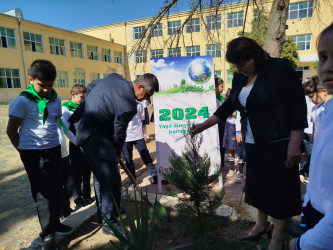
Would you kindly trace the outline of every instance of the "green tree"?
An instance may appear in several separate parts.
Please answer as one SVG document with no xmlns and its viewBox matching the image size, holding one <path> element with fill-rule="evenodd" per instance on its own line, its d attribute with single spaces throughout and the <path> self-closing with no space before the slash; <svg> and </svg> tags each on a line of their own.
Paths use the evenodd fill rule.
<svg viewBox="0 0 333 250">
<path fill-rule="evenodd" d="M 283 45 L 281 55 L 280 57 L 283 58 L 287 58 L 291 63 L 294 68 L 296 68 L 298 65 L 300 60 L 297 51 L 297 45 L 296 45 L 291 37 L 289 37 L 289 38 Z"/>
<path fill-rule="evenodd" d="M 181 79 L 181 85 L 186 85 L 186 80 L 185 79 Z"/>
<path fill-rule="evenodd" d="M 218 177 L 221 172 L 220 166 L 215 172 L 211 174 L 211 164 L 210 159 L 207 153 L 202 156 L 198 153 L 203 140 L 202 135 L 198 135 L 192 138 L 189 134 L 185 134 L 186 142 L 187 143 L 181 157 L 173 152 L 171 157 L 169 159 L 172 167 L 168 168 L 161 173 L 168 182 L 185 192 L 186 196 L 178 197 L 179 202 L 177 207 L 180 212 L 185 214 L 194 216 L 198 226 L 200 234 L 207 233 L 207 230 L 210 226 L 210 220 L 215 213 L 215 210 L 221 205 L 224 194 L 224 189 L 222 189 L 212 197 L 208 194 L 212 188 L 211 183 Z M 175 194 L 169 189 L 168 192 L 171 194 Z"/>
<path fill-rule="evenodd" d="M 317 71 L 318 61 L 314 61 L 313 64 L 314 67 Z"/>
</svg>

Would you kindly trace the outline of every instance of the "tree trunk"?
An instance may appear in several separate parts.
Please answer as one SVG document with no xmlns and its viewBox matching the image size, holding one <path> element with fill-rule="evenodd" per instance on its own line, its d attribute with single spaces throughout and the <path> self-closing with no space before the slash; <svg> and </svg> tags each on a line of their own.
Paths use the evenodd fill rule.
<svg viewBox="0 0 333 250">
<path fill-rule="evenodd" d="M 287 40 L 285 33 L 287 16 L 290 0 L 273 0 L 272 7 L 269 16 L 266 35 L 266 39 L 263 48 L 273 57 L 280 57 L 281 52 L 283 43 Z"/>
</svg>

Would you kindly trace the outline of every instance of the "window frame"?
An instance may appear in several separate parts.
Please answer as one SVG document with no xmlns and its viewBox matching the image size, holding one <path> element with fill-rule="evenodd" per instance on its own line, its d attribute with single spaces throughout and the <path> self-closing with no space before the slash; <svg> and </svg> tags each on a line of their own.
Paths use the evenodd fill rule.
<svg viewBox="0 0 333 250">
<path fill-rule="evenodd" d="M 133 29 L 133 33 L 134 39 L 137 39 L 144 38 L 145 26 L 137 26 L 139 27 L 134 27 Z"/>
<path fill-rule="evenodd" d="M 152 37 L 156 37 L 163 36 L 163 28 L 162 23 L 160 23 L 152 30 L 151 35 Z"/>
<path fill-rule="evenodd" d="M 222 19 L 221 14 L 217 14 L 217 16 L 215 15 L 206 16 L 206 23 L 207 29 L 211 31 L 213 30 L 217 30 L 221 29 L 222 25 Z"/>
<path fill-rule="evenodd" d="M 218 58 L 222 56 L 222 49 L 221 44 L 207 44 L 206 47 L 206 55 L 212 55 L 214 59 L 215 58 Z M 219 56 L 218 54 L 219 52 Z"/>
<path fill-rule="evenodd" d="M 186 33 L 191 33 L 200 32 L 200 19 L 198 18 L 194 18 L 189 20 L 188 20 L 185 26 L 186 30 Z"/>
<path fill-rule="evenodd" d="M 18 89 L 22 88 L 21 74 L 20 69 L 4 68 L 0 68 L 0 89 Z M 14 79 L 18 79 L 19 81 L 19 87 L 14 87 L 16 81 L 14 81 Z M 6 87 L 2 87 L 2 80 L 3 78 L 6 85 Z M 15 70 L 18 72 L 18 76 L 14 76 L 13 71 L 14 70 Z M 10 85 L 11 83 L 12 87 L 8 87 L 8 80 L 10 80 Z M 8 75 L 8 71 L 10 72 L 10 76 Z"/>
<path fill-rule="evenodd" d="M 83 44 L 81 43 L 75 42 L 71 42 L 70 40 L 70 45 L 71 57 L 80 58 L 84 58 L 83 48 Z M 79 52 L 81 52 L 80 55 L 82 56 L 77 56 Z M 78 44 L 80 47 L 82 48 L 78 48 Z"/>
<path fill-rule="evenodd" d="M 122 64 L 123 62 L 123 55 L 122 55 L 123 53 L 119 51 L 114 51 L 114 62 L 118 64 Z"/>
<path fill-rule="evenodd" d="M 101 79 L 100 78 L 100 74 L 95 72 L 90 72 L 89 75 L 90 82 L 97 80 Z M 97 79 L 96 77 L 97 75 Z"/>
<path fill-rule="evenodd" d="M 57 71 L 57 75 L 54 86 L 56 88 L 69 88 L 69 78 L 68 71 Z M 64 74 L 66 74 L 65 77 L 64 76 L 63 78 Z M 61 78 L 58 77 L 61 75 Z M 61 82 L 60 84 L 58 83 Z"/>
<path fill-rule="evenodd" d="M 290 4 L 288 8 L 287 20 L 291 20 L 305 18 L 312 17 L 313 15 L 313 1 L 299 1 L 301 2 L 291 3 Z M 300 17 L 300 12 L 306 10 L 306 16 L 304 17 Z M 291 16 L 291 12 L 297 14 L 297 16 L 292 18 L 289 16 Z M 300 5 L 304 4 L 306 3 L 307 6 L 305 8 Z M 296 6 L 297 4 L 297 8 L 290 10 L 295 6 Z"/>
<path fill-rule="evenodd" d="M 181 21 L 179 20 L 177 21 L 172 21 L 168 22 L 168 35 L 172 36 L 171 35 L 179 34 L 181 27 Z"/>
<path fill-rule="evenodd" d="M 155 49 L 151 50 L 151 58 L 159 58 L 163 57 L 163 51 L 164 53 L 163 49 Z"/>
<path fill-rule="evenodd" d="M 145 50 L 141 50 L 139 51 L 135 51 L 134 55 L 136 63 L 146 63 L 147 61 L 147 51 Z"/>
<path fill-rule="evenodd" d="M 60 39 L 52 37 L 49 37 L 50 53 L 50 54 L 55 55 L 57 55 L 66 56 L 65 41 L 64 39 Z M 54 52 L 58 51 L 57 50 L 57 48 L 59 53 L 52 53 L 53 48 L 54 48 Z M 60 41 L 63 41 L 63 46 L 60 45 Z M 54 44 L 51 43 L 51 39 L 55 40 L 54 41 Z M 61 52 L 60 54 L 61 48 L 63 48 L 63 55 Z M 59 43 L 57 44 L 56 45 L 56 40 Z"/>
<path fill-rule="evenodd" d="M 227 14 L 227 28 L 240 27 L 244 25 L 244 11 L 240 11 L 238 12 L 232 12 Z M 229 21 L 232 21 L 232 25 L 229 25 Z M 243 20 L 241 22 L 241 24 L 239 24 L 239 20 Z M 243 16 L 239 17 L 240 13 Z M 230 15 L 232 15 L 232 18 L 229 18 Z M 237 15 L 236 17 L 234 16 Z"/>
<path fill-rule="evenodd" d="M 6 48 L 13 49 L 17 49 L 16 32 L 16 30 L 14 29 L 4 27 L 0 26 L 0 48 Z M 9 39 L 13 39 L 15 44 L 15 47 L 11 47 L 7 45 L 9 45 L 8 41 Z M 10 30 L 12 31 L 14 36 L 12 38 L 9 34 L 8 36 L 8 31 L 6 30 Z M 4 29 L 5 34 L 4 35 L 2 34 L 1 29 Z M 6 46 L 3 46 L 3 39 L 5 40 Z"/>
<path fill-rule="evenodd" d="M 312 34 L 310 33 L 306 34 L 302 34 L 291 36 L 296 45 L 297 45 L 298 51 L 302 51 L 311 50 L 311 46 Z M 299 44 L 300 43 L 304 43 L 304 48 L 306 49 L 300 49 Z M 302 36 L 304 36 L 304 41 L 296 41 Z M 310 38 L 308 41 L 307 39 L 309 35 L 310 37 Z M 308 49 L 307 47 L 308 45 Z"/>
<path fill-rule="evenodd" d="M 77 84 L 81 84 L 81 85 L 86 86 L 86 73 L 84 72 L 73 72 L 73 85 Z M 78 75 L 82 76 L 83 73 L 83 78 L 85 79 L 75 77 L 75 75 L 78 76 Z M 80 82 L 77 82 L 78 79 Z M 84 80 L 83 84 L 82 81 L 82 80 Z"/>
<path fill-rule="evenodd" d="M 44 53 L 44 46 L 43 35 L 27 32 L 24 31 L 23 34 L 23 40 L 25 51 L 29 51 L 39 53 Z M 41 51 L 38 51 L 38 44 L 42 45 L 41 46 Z M 37 41 L 37 36 L 39 36 L 41 41 Z M 27 44 L 29 44 L 30 49 L 27 48 Z M 26 38 L 26 35 L 29 35 L 29 39 Z"/>
<path fill-rule="evenodd" d="M 95 60 L 97 61 L 99 60 L 98 47 L 98 46 L 87 45 L 87 58 L 91 60 Z"/>
<path fill-rule="evenodd" d="M 110 63 L 112 62 L 111 53 L 112 55 L 111 49 L 107 49 L 103 48 L 101 50 L 101 57 L 102 61 L 106 62 L 110 62 Z"/>
<path fill-rule="evenodd" d="M 175 48 L 168 48 L 168 57 L 181 57 L 181 48 L 179 47 Z"/>
<path fill-rule="evenodd" d="M 200 45 L 196 45 L 198 46 L 190 46 L 186 47 L 186 56 L 200 56 Z M 190 50 L 192 51 L 189 51 Z"/>
</svg>

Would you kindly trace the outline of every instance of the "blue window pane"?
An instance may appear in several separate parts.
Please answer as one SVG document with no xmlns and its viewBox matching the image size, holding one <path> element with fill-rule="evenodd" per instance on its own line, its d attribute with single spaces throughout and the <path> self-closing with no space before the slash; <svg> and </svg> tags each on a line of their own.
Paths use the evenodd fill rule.
<svg viewBox="0 0 333 250">
<path fill-rule="evenodd" d="M 289 9 L 292 10 L 297 10 L 298 8 L 298 3 L 294 3 L 296 4 L 290 4 Z"/>
<path fill-rule="evenodd" d="M 307 16 L 307 9 L 303 9 L 299 11 L 299 18 L 306 18 Z"/>
</svg>

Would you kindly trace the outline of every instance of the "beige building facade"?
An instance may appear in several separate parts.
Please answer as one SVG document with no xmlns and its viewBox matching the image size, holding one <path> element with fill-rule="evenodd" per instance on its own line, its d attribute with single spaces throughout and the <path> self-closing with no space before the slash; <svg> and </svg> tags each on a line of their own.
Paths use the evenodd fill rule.
<svg viewBox="0 0 333 250">
<path fill-rule="evenodd" d="M 60 97 L 64 98 L 69 97 L 71 88 L 75 83 L 86 85 L 94 80 L 102 78 L 111 73 L 115 72 L 125 77 L 129 77 L 125 56 L 126 56 L 125 49 L 123 45 L 79 33 L 61 29 L 23 19 L 22 14 L 19 9 L 14 9 L 5 13 L 0 15 L 0 33 L 1 37 L 0 48 L 0 102 L 7 102 L 15 98 L 29 85 L 28 74 L 29 67 L 34 60 L 39 59 L 46 59 L 51 61 L 56 66 L 57 72 L 57 78 L 55 82 L 55 89 Z"/>
<path fill-rule="evenodd" d="M 215 74 L 222 77 L 227 84 L 227 87 L 231 85 L 232 79 L 232 75 L 229 69 L 229 65 L 225 60 L 225 55 L 226 47 L 229 41 L 237 37 L 239 32 L 241 32 L 245 22 L 245 31 L 249 32 L 251 28 L 251 22 L 253 18 L 253 11 L 257 6 L 250 4 L 248 11 L 245 4 L 227 4 L 220 7 L 215 15 L 216 9 L 206 10 L 196 13 L 192 19 L 185 24 L 184 23 L 189 13 L 185 12 L 175 14 L 171 14 L 167 17 L 163 18 L 153 31 L 153 36 L 148 46 L 141 50 L 135 48 L 140 37 L 151 20 L 151 18 L 147 18 L 100 26 L 79 30 L 77 32 L 125 45 L 128 55 L 128 59 L 130 74 L 132 80 L 138 76 L 150 71 L 150 57 L 159 57 L 209 55 L 213 56 Z M 314 62 L 318 60 L 316 48 L 316 42 L 320 31 L 330 24 L 333 20 L 332 5 L 328 1 L 318 0 L 318 4 L 315 7 L 312 0 L 304 1 L 291 0 L 288 15 L 286 35 L 292 37 L 298 47 L 298 52 L 300 59 L 300 64 L 296 69 L 299 76 L 303 81 L 308 76 L 316 74 L 314 66 Z M 272 1 L 256 1 L 259 8 L 263 9 L 268 17 L 271 7 Z M 177 45 L 177 33 L 183 24 L 184 30 Z M 246 10 L 247 16 L 245 19 Z"/>
</svg>

